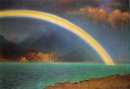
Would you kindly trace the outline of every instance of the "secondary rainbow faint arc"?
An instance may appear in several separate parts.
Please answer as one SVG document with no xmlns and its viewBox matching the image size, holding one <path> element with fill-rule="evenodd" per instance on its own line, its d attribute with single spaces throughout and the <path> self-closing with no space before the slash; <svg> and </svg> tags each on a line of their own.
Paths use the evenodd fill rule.
<svg viewBox="0 0 130 89">
<path fill-rule="evenodd" d="M 104 49 L 95 39 L 82 29 L 79 27 L 75 25 L 69 21 L 62 18 L 58 16 L 48 13 L 36 11 L 28 10 L 6 10 L 4 11 L 0 11 L 0 17 L 29 17 L 38 19 L 47 21 L 55 24 L 60 26 L 64 28 L 66 28 L 66 30 L 70 31 L 79 37 L 91 46 L 100 56 L 103 60 L 105 64 L 110 65 L 114 65 L 114 63 L 112 59 L 109 55 Z"/>
</svg>

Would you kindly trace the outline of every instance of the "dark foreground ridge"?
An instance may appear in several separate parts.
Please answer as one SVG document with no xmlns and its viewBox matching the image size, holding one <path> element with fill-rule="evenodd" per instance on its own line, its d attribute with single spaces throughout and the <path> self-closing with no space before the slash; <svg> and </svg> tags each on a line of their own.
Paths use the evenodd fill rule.
<svg viewBox="0 0 130 89">
<path fill-rule="evenodd" d="M 60 83 L 53 86 L 49 86 L 44 89 L 130 89 L 130 75 L 120 76 L 121 75 L 116 75 L 114 76 L 110 76 L 105 78 L 95 79 L 87 80 L 76 83 L 64 82 L 66 83 Z"/>
</svg>

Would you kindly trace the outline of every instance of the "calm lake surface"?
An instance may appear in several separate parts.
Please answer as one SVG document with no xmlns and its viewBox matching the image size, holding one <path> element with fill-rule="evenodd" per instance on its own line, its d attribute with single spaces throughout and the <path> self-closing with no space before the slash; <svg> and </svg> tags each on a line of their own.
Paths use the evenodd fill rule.
<svg viewBox="0 0 130 89">
<path fill-rule="evenodd" d="M 7 63 L 1 62 L 0 65 L 0 89 L 43 89 L 47 86 L 52 85 L 57 83 L 66 82 L 78 82 L 84 80 L 88 80 L 94 78 L 100 78 L 112 75 L 125 75 L 130 74 L 130 65 L 123 65 L 109 66 L 97 64 L 93 64 L 77 63 L 16 63 L 10 62 L 12 63 Z"/>
</svg>

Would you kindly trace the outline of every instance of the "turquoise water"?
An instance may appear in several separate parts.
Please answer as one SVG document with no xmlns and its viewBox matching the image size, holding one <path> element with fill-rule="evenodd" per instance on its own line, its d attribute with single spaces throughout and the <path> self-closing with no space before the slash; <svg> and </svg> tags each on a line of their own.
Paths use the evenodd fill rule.
<svg viewBox="0 0 130 89">
<path fill-rule="evenodd" d="M 123 75 L 130 74 L 130 65 L 124 65 L 108 66 L 96 64 L 92 64 L 74 63 L 76 64 L 68 63 L 61 63 L 57 64 L 47 63 L 0 63 L 0 89 L 44 89 L 46 86 L 56 84 L 54 83 L 67 82 L 76 82 L 84 80 L 88 80 L 88 79 L 105 77 L 111 75 Z"/>
</svg>

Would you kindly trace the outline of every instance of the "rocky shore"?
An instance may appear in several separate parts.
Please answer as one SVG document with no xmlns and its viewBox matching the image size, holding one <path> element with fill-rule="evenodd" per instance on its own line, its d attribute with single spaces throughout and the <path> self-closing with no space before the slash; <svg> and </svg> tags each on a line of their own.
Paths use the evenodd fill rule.
<svg viewBox="0 0 130 89">
<path fill-rule="evenodd" d="M 117 75 L 113 76 L 110 76 L 105 78 L 95 79 L 88 80 L 82 81 L 76 83 L 64 82 L 66 83 L 61 83 L 51 86 L 46 87 L 45 89 L 130 89 L 130 75 L 123 76 Z"/>
</svg>

